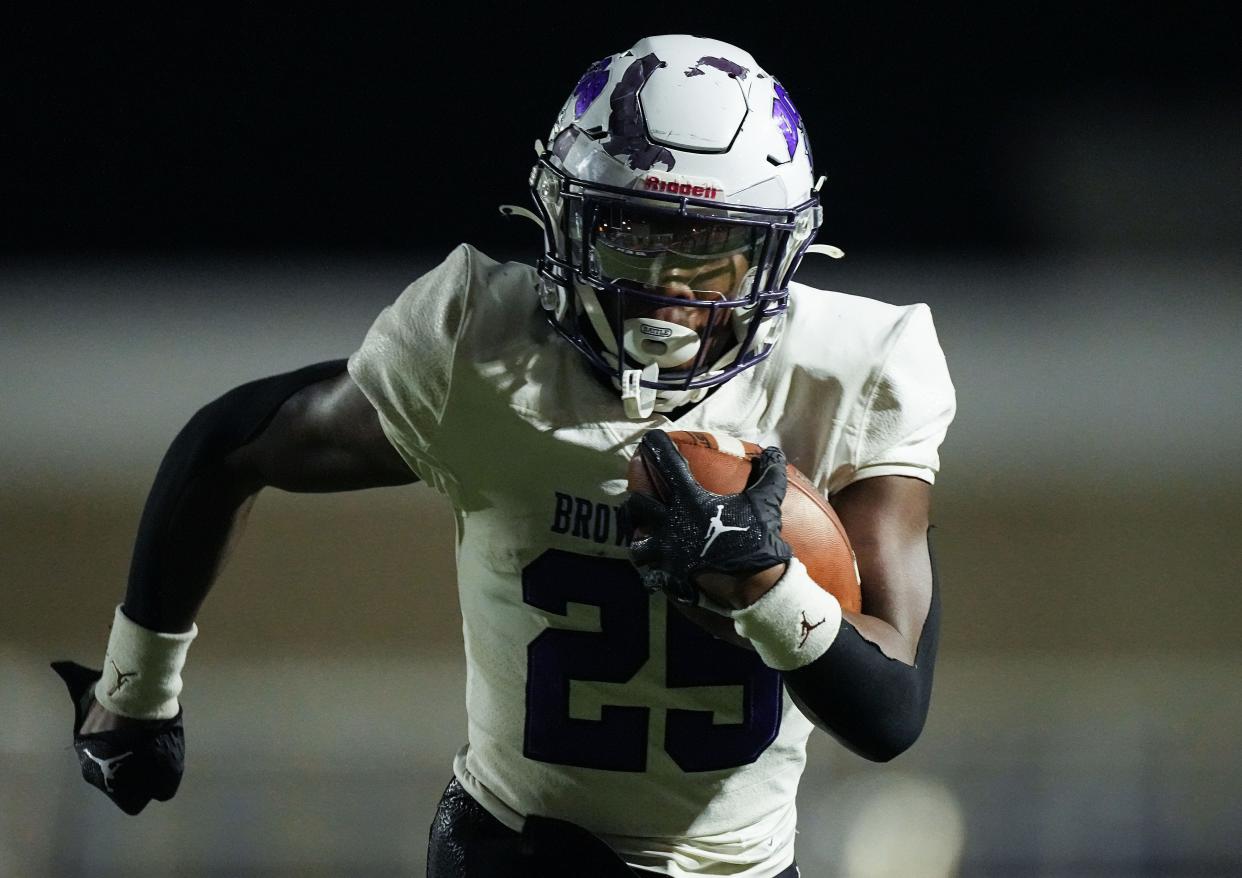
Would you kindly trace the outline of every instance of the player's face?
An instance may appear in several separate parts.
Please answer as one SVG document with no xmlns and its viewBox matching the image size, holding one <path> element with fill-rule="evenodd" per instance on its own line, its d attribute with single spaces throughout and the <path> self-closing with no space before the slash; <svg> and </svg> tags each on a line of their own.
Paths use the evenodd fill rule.
<svg viewBox="0 0 1242 878">
<path fill-rule="evenodd" d="M 688 301 L 723 301 L 735 298 L 749 267 L 749 261 L 743 254 L 735 253 L 704 261 L 682 262 L 671 260 L 661 273 L 653 291 L 663 296 Z M 628 303 L 624 310 L 625 318 L 648 317 L 682 325 L 695 331 L 709 346 L 703 362 L 714 362 L 734 338 L 727 312 L 691 306 L 682 307 L 637 301 Z M 693 357 L 674 368 L 687 368 L 693 365 Z"/>
<path fill-rule="evenodd" d="M 745 279 L 758 245 L 758 234 L 749 228 L 724 223 L 678 217 L 666 220 L 642 215 L 630 215 L 597 224 L 595 254 L 601 276 L 667 298 L 691 302 L 729 301 L 743 295 Z M 621 310 L 622 321 L 640 317 L 675 323 L 693 330 L 708 344 L 704 362 L 715 362 L 734 339 L 727 310 L 644 301 L 640 296 L 626 296 Z M 599 302 L 611 321 L 616 319 L 616 296 L 602 291 Z M 692 367 L 693 357 L 673 368 Z"/>
</svg>

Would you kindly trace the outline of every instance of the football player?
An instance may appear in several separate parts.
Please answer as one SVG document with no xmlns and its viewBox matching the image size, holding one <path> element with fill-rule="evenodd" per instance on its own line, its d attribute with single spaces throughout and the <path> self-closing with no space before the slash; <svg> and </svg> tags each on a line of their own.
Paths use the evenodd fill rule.
<svg viewBox="0 0 1242 878">
<path fill-rule="evenodd" d="M 805 126 L 784 87 L 735 45 L 686 36 L 662 36 L 591 64 L 564 104 L 529 178 L 535 211 L 506 207 L 539 223 L 545 244 L 537 265 L 499 264 L 464 243 L 382 312 L 354 356 L 240 386 L 199 411 L 171 444 L 145 507 L 124 602 L 117 608 L 102 672 L 58 662 L 75 702 L 74 734 L 83 774 L 129 813 L 174 794 L 182 772 L 181 671 L 202 603 L 242 508 L 266 485 L 294 491 L 333 491 L 423 481 L 452 500 L 458 523 L 458 580 L 467 662 L 469 731 L 431 830 L 427 874 L 434 876 L 702 874 L 768 878 L 794 875 L 795 797 L 809 734 L 817 726 L 869 760 L 890 760 L 918 737 L 928 708 L 938 629 L 938 600 L 927 536 L 930 495 L 955 397 L 927 306 L 900 307 L 799 285 L 791 277 L 812 242 L 822 218 Z M 829 496 L 856 549 L 864 612 L 848 613 L 808 575 L 779 534 L 786 458 Z M 705 430 L 766 445 L 747 490 L 722 498 L 700 489 L 664 430 Z M 637 451 L 667 488 L 663 502 L 624 495 L 627 462 Z M 750 648 L 715 638 L 673 607 L 697 603 L 725 620 Z M 570 603 L 589 608 L 591 623 L 570 621 Z"/>
</svg>

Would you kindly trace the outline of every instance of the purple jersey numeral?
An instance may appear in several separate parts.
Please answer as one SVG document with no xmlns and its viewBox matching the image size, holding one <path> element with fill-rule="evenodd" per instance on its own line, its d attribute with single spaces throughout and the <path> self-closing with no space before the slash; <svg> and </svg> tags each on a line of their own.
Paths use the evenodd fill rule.
<svg viewBox="0 0 1242 878">
<path fill-rule="evenodd" d="M 566 615 L 569 601 L 599 607 L 599 631 L 581 631 L 550 626 L 534 638 L 527 647 L 526 712 L 523 753 L 527 758 L 549 763 L 623 772 L 646 771 L 650 707 L 602 705 L 598 721 L 569 717 L 571 681 L 629 682 L 650 658 L 649 623 L 650 598 L 629 561 L 581 555 L 550 548 L 522 570 L 523 602 L 555 615 Z M 669 607 L 666 631 L 666 687 L 678 696 L 666 712 L 664 750 L 685 773 L 727 770 L 754 762 L 777 737 L 782 720 L 783 685 L 780 673 L 766 667 L 756 654 L 714 638 Z M 710 687 L 741 686 L 742 707 L 740 723 L 717 722 Z"/>
</svg>

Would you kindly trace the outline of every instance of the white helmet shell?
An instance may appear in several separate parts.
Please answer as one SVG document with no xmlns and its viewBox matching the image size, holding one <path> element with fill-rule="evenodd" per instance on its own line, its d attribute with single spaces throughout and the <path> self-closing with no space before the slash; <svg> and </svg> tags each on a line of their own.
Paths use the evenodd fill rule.
<svg viewBox="0 0 1242 878">
<path fill-rule="evenodd" d="M 791 208 L 810 200 L 814 183 L 810 153 L 804 127 L 785 90 L 745 50 L 717 40 L 681 35 L 646 37 L 626 52 L 595 62 L 562 107 L 548 139 L 554 162 L 570 177 L 626 188 L 653 189 L 652 177 L 665 184 L 698 185 L 716 190 L 715 199 L 754 207 Z"/>
</svg>

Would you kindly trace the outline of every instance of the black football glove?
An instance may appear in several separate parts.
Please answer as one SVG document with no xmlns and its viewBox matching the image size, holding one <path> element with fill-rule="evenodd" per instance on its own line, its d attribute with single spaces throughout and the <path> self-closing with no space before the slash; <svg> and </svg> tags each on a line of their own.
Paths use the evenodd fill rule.
<svg viewBox="0 0 1242 878">
<path fill-rule="evenodd" d="M 754 462 L 749 486 L 739 494 L 721 495 L 705 490 L 695 479 L 681 453 L 663 430 L 650 430 L 637 448 L 662 500 L 633 492 L 625 504 L 631 524 L 646 533 L 630 545 L 630 556 L 649 591 L 662 590 L 679 602 L 698 604 L 701 597 L 694 578 L 705 570 L 745 576 L 790 561 L 791 550 L 781 537 L 781 506 L 786 490 L 786 460 L 780 448 L 767 447 Z"/>
<path fill-rule="evenodd" d="M 127 814 L 136 815 L 152 798 L 162 801 L 172 798 L 178 788 L 184 768 L 184 735 L 181 711 L 173 718 L 144 725 L 81 735 L 79 731 L 93 698 L 94 685 L 102 673 L 68 661 L 58 661 L 51 665 L 67 686 L 74 705 L 73 745 L 85 780 L 102 791 Z"/>
</svg>

